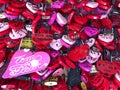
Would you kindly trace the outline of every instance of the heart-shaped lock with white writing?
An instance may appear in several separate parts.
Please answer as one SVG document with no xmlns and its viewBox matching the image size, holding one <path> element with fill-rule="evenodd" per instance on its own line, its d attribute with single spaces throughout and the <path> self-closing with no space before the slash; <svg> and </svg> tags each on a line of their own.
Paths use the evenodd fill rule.
<svg viewBox="0 0 120 90">
<path fill-rule="evenodd" d="M 86 40 L 86 44 L 90 45 L 88 46 L 91 47 L 94 45 L 95 41 L 95 39 L 93 38 L 89 38 L 91 39 Z"/>
<path fill-rule="evenodd" d="M 98 35 L 98 39 L 107 43 L 108 42 L 112 42 L 114 38 L 114 35 L 110 33 L 108 34 L 100 34 Z"/>
<path fill-rule="evenodd" d="M 0 23 L 0 32 L 4 31 L 8 29 L 9 29 L 9 25 L 8 22 L 2 22 L 4 23 Z"/>
<path fill-rule="evenodd" d="M 5 78 L 11 78 L 16 77 L 18 76 L 27 74 L 39 71 L 44 70 L 46 69 L 50 62 L 50 57 L 46 52 L 40 51 L 42 52 L 37 52 L 33 54 L 31 53 L 33 52 L 23 50 L 19 50 L 15 52 L 15 53 L 12 57 L 8 66 L 2 77 Z"/>
<path fill-rule="evenodd" d="M 54 38 L 50 44 L 50 47 L 55 50 L 60 50 L 61 47 L 62 49 L 62 42 L 61 44 L 60 39 L 55 40 Z"/>
</svg>

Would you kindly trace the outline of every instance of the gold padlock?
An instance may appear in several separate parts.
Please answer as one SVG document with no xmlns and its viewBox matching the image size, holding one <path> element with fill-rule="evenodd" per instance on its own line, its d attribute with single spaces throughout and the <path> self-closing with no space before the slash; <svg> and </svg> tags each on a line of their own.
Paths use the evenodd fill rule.
<svg viewBox="0 0 120 90">
<path fill-rule="evenodd" d="M 59 83 L 57 83 L 58 81 L 58 77 L 50 77 L 46 79 L 44 83 L 45 86 L 55 86 Z"/>
<path fill-rule="evenodd" d="M 50 0 L 47 0 L 48 3 L 52 3 L 54 1 Z"/>
<path fill-rule="evenodd" d="M 21 48 L 33 48 L 33 44 L 31 38 L 23 38 L 21 45 Z"/>
<path fill-rule="evenodd" d="M 87 90 L 87 87 L 85 83 L 83 82 L 79 83 L 81 84 L 81 89 L 83 90 Z"/>
</svg>

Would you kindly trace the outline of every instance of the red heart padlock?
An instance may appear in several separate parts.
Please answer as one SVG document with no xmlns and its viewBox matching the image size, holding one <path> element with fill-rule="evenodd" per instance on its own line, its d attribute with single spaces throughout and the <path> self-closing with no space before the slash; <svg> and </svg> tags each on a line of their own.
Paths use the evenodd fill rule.
<svg viewBox="0 0 120 90">
<path fill-rule="evenodd" d="M 111 0 L 96 0 L 99 4 L 106 5 L 110 5 L 111 4 Z"/>
<path fill-rule="evenodd" d="M 97 75 L 93 75 L 89 76 L 89 82 L 90 82 L 92 86 L 97 87 L 101 86 L 104 81 L 104 78 L 102 74 L 100 73 L 95 74 Z"/>
<path fill-rule="evenodd" d="M 10 27 L 11 28 L 15 30 L 19 30 L 23 28 L 24 27 L 24 23 L 21 21 L 10 21 L 8 22 Z"/>
<path fill-rule="evenodd" d="M 76 5 L 77 8 L 80 8 L 84 6 L 88 3 L 89 0 L 83 0 L 78 3 Z"/>
<path fill-rule="evenodd" d="M 114 74 L 118 71 L 116 64 L 114 62 L 110 62 L 106 60 L 98 60 L 96 64 L 97 69 L 105 75 L 109 77 L 110 76 Z"/>
<path fill-rule="evenodd" d="M 62 34 L 64 30 L 64 27 L 61 27 L 57 24 L 52 24 L 51 26 L 51 30 L 59 34 Z"/>
<path fill-rule="evenodd" d="M 6 35 L 10 33 L 11 29 L 7 29 L 7 30 L 0 32 L 0 36 L 2 36 Z"/>
<path fill-rule="evenodd" d="M 48 69 L 53 70 L 58 68 L 59 66 L 60 68 L 60 65 L 57 60 L 51 60 L 49 65 L 48 68 Z"/>
<path fill-rule="evenodd" d="M 80 31 L 80 38 L 84 40 L 87 40 L 88 38 L 88 37 L 83 30 L 81 33 Z"/>
<path fill-rule="evenodd" d="M 62 13 L 67 14 L 68 14 L 73 10 L 73 6 L 70 4 L 64 4 L 64 6 L 60 9 Z"/>
<path fill-rule="evenodd" d="M 76 39 L 80 38 L 80 33 L 76 31 L 69 31 L 68 36 L 69 34 L 69 36 L 72 40 L 76 40 Z"/>
<path fill-rule="evenodd" d="M 89 48 L 88 44 L 84 44 L 78 47 L 74 47 L 68 54 L 68 58 L 75 62 L 79 61 L 80 59 L 84 59 L 88 54 Z"/>
<path fill-rule="evenodd" d="M 53 10 L 52 8 L 47 8 L 45 12 L 41 10 L 39 10 L 36 12 L 40 15 L 45 16 L 50 16 Z"/>
<path fill-rule="evenodd" d="M 21 39 L 12 40 L 10 37 L 6 37 L 4 40 L 4 42 L 5 42 L 7 47 L 9 48 L 13 48 L 17 46 L 19 46 Z"/>
<path fill-rule="evenodd" d="M 88 21 L 88 20 L 86 16 L 74 16 L 75 23 L 76 21 L 78 24 L 85 25 Z"/>
<path fill-rule="evenodd" d="M 29 10 L 25 9 L 22 13 L 22 16 L 27 19 L 31 19 L 31 20 L 35 19 L 35 15 L 31 12 Z"/>
<path fill-rule="evenodd" d="M 63 59 L 63 57 L 59 56 L 58 59 L 59 64 L 66 68 L 70 68 L 69 67 L 65 62 Z"/>
<path fill-rule="evenodd" d="M 110 19 L 104 18 L 101 20 L 103 26 L 107 29 L 112 30 L 112 23 Z"/>
<path fill-rule="evenodd" d="M 72 23 L 68 25 L 68 28 L 71 30 L 76 31 L 80 31 L 82 27 L 83 26 L 77 23 Z"/>
<path fill-rule="evenodd" d="M 74 63 L 66 56 L 63 56 L 63 58 L 68 66 L 73 69 L 77 68 L 76 67 Z"/>
<path fill-rule="evenodd" d="M 97 28 L 100 29 L 102 26 L 101 21 L 99 20 L 92 20 L 92 25 Z"/>
<path fill-rule="evenodd" d="M 69 16 L 68 19 L 68 24 L 70 24 L 72 20 L 75 13 L 75 11 L 72 11 Z"/>
<path fill-rule="evenodd" d="M 77 0 L 68 0 L 69 3 L 73 5 L 75 5 L 77 2 Z"/>
</svg>

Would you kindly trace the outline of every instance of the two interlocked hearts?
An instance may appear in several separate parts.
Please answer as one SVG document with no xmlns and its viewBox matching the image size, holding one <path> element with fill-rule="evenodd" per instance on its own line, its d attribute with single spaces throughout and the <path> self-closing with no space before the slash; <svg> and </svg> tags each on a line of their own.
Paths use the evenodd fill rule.
<svg viewBox="0 0 120 90">
<path fill-rule="evenodd" d="M 45 70 L 48 65 L 50 62 L 50 57 L 46 52 L 42 52 L 41 50 L 41 52 L 37 52 L 33 54 L 31 53 L 33 52 L 23 50 L 20 50 L 16 51 L 11 60 L 10 61 L 10 62 L 5 72 L 2 77 L 5 78 L 9 78 L 16 77 L 18 76 L 27 74 L 43 70 Z"/>
<path fill-rule="evenodd" d="M 96 28 L 92 28 L 92 27 L 87 26 L 83 28 L 85 29 L 84 30 L 85 34 L 89 36 L 89 37 L 96 36 L 99 32 L 100 31 Z"/>
</svg>

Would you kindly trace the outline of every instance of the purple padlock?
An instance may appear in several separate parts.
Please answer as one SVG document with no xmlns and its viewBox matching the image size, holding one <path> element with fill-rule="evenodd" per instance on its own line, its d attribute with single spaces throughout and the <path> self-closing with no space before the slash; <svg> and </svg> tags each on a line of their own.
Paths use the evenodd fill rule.
<svg viewBox="0 0 120 90">
<path fill-rule="evenodd" d="M 64 1 L 56 1 L 51 3 L 51 7 L 54 8 L 58 9 L 59 7 L 59 9 L 63 7 L 65 3 Z"/>
<path fill-rule="evenodd" d="M 79 62 L 78 64 L 80 68 L 87 72 L 91 72 L 90 71 L 92 67 L 92 63 L 91 65 L 88 61 L 86 61 L 82 63 Z"/>
<path fill-rule="evenodd" d="M 96 28 L 94 28 L 87 26 L 85 28 L 84 26 L 84 31 L 86 35 L 90 37 L 95 36 L 99 33 L 99 30 Z"/>
<path fill-rule="evenodd" d="M 48 22 L 49 25 L 52 25 L 56 19 L 57 15 L 58 14 L 54 11 L 51 16 L 51 17 Z"/>
</svg>

